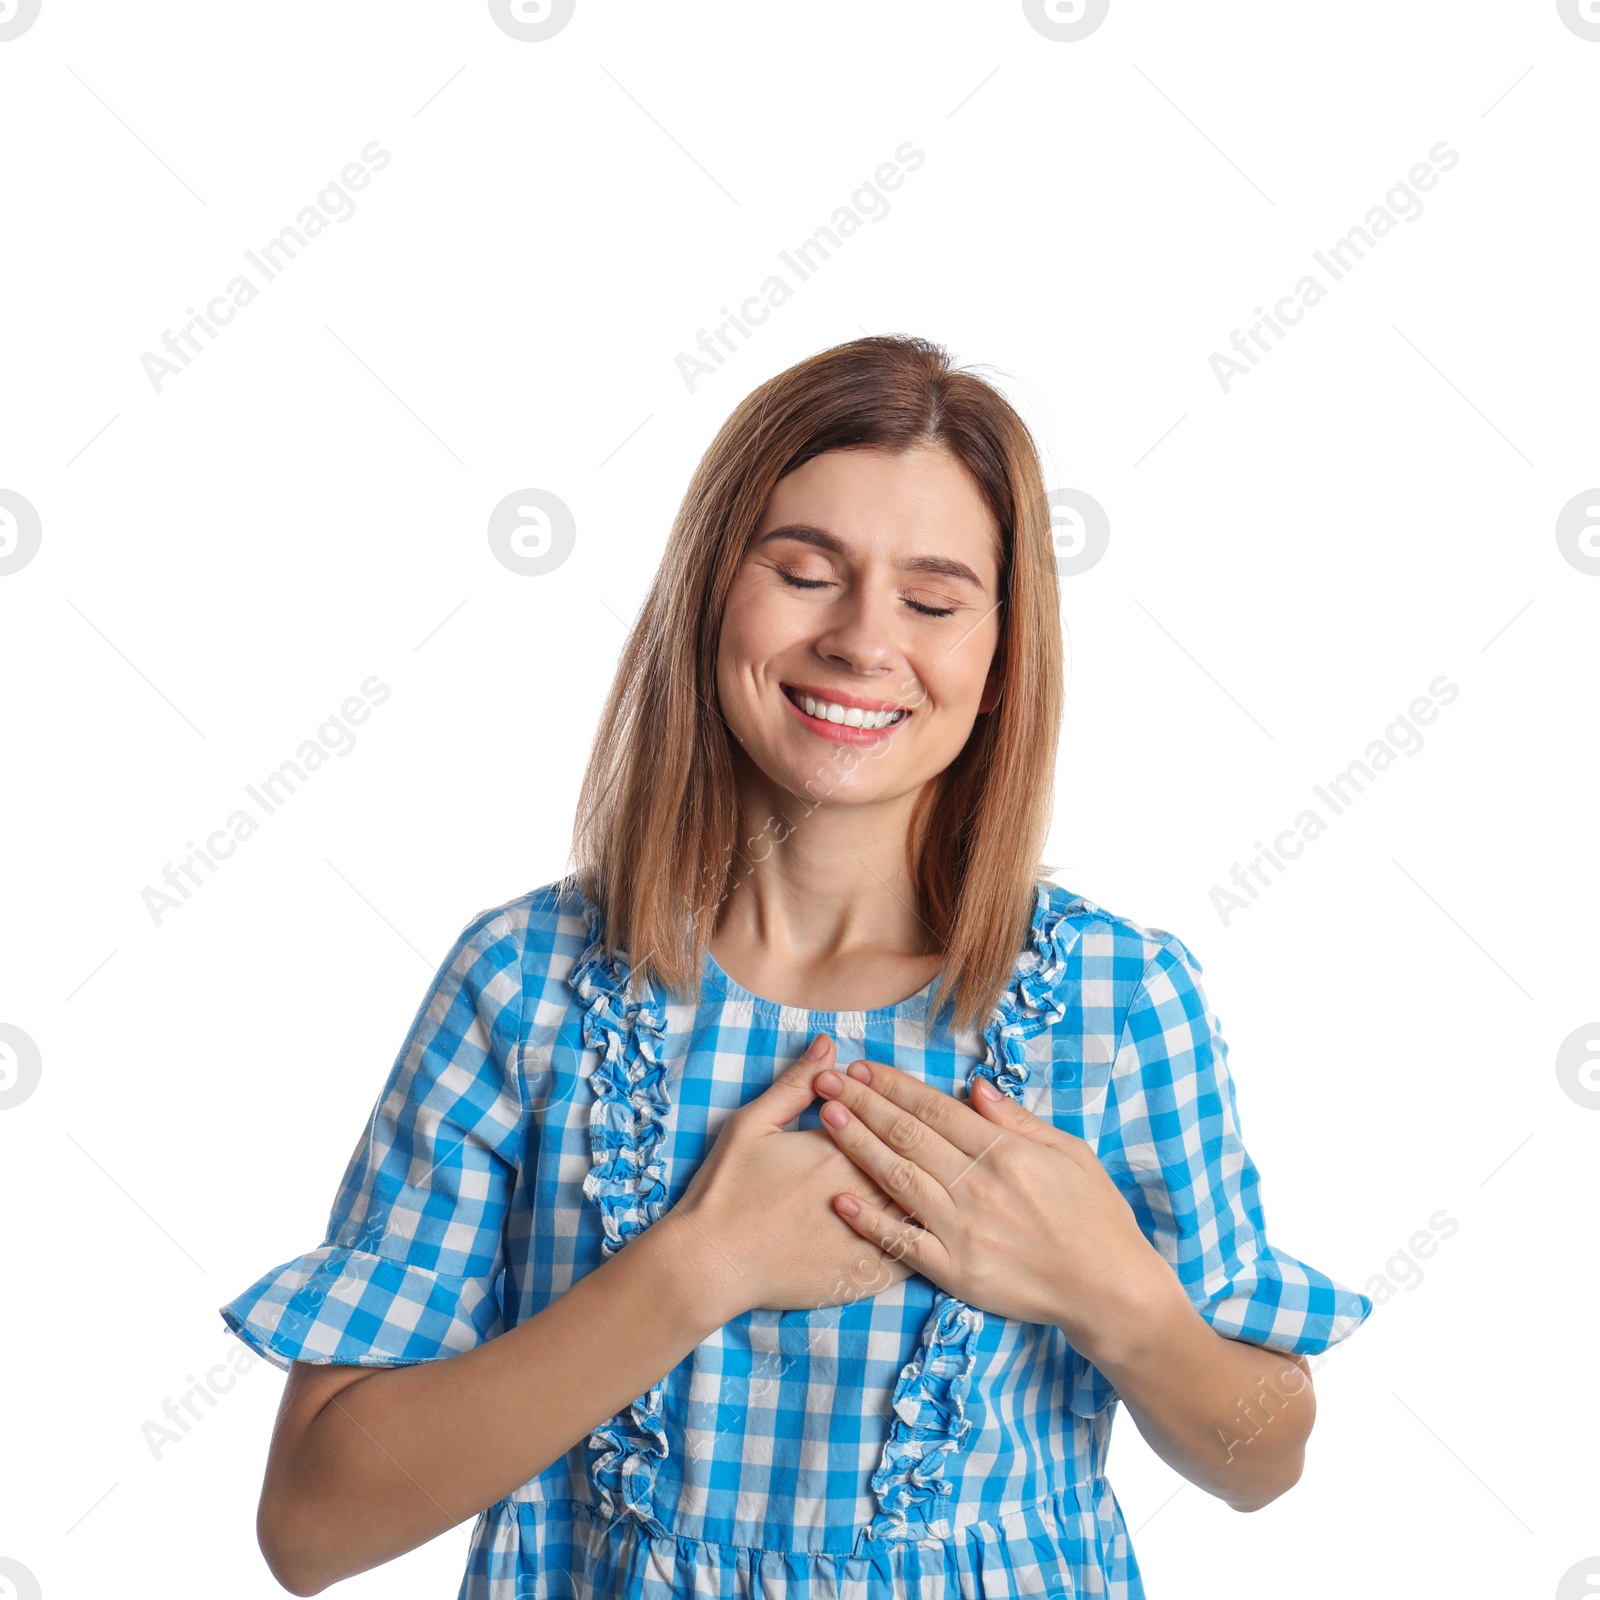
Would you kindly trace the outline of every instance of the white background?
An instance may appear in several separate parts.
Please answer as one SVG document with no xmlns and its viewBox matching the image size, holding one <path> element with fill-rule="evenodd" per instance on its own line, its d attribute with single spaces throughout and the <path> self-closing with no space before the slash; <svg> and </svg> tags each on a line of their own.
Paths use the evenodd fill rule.
<svg viewBox="0 0 1600 1600">
<path fill-rule="evenodd" d="M 1560 508 L 1598 483 L 1595 183 L 1600 52 L 1549 3 L 1203 7 L 1123 0 L 1080 42 L 1047 39 L 1017 5 L 664 6 L 585 0 L 553 39 L 515 41 L 482 4 L 151 8 L 46 0 L 35 24 L 0 47 L 0 484 L 38 511 L 39 553 L 0 582 L 4 834 L 0 1018 L 39 1048 L 39 1087 L 0 1116 L 5 1438 L 0 1546 L 52 1600 L 115 1594 L 272 1596 L 252 1522 L 281 1377 L 263 1362 L 157 1460 L 141 1426 L 234 1348 L 216 1310 L 274 1264 L 317 1245 L 340 1173 L 431 975 L 467 918 L 564 872 L 574 799 L 598 709 L 694 463 L 739 397 L 798 358 L 866 331 L 923 334 L 998 382 L 1037 432 L 1051 484 L 1093 495 L 1110 518 L 1106 556 L 1062 585 L 1069 689 L 1049 861 L 1061 883 L 1190 944 L 1221 1019 L 1273 1241 L 1381 1302 L 1317 1370 L 1319 1413 L 1302 1482 L 1259 1514 L 1239 1515 L 1168 1470 L 1121 1415 L 1110 1466 L 1152 1597 L 1553 1594 L 1574 1563 L 1600 1555 L 1592 1465 L 1596 1095 L 1562 1091 L 1557 1049 L 1596 1018 L 1594 652 L 1600 577 L 1557 547 Z M 393 690 L 356 737 L 158 926 L 140 898 L 375 673 Z M 689 389 L 675 362 L 910 139 L 926 161 L 716 372 Z M 393 160 L 159 393 L 140 363 L 375 140 Z M 1209 362 L 1444 141 L 1460 159 L 1290 333 L 1225 393 Z M 1226 925 L 1212 895 L 1443 674 L 1460 690 L 1423 735 Z M 576 550 L 546 577 L 516 576 L 488 548 L 490 509 L 529 486 L 560 496 L 576 517 Z M 453 1596 L 471 1522 L 339 1593 Z M 1410 1242 L 1442 1209 L 1457 1226 L 1423 1258 Z"/>
</svg>

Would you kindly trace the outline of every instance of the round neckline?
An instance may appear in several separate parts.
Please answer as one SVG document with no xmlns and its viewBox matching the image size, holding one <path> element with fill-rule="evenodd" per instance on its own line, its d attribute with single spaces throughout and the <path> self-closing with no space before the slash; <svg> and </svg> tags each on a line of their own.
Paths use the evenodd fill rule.
<svg viewBox="0 0 1600 1600">
<path fill-rule="evenodd" d="M 920 991 L 888 1006 L 824 1010 L 790 1005 L 757 995 L 740 984 L 725 971 L 708 948 L 705 952 L 701 978 L 723 992 L 727 998 L 751 1004 L 758 1012 L 774 1016 L 787 1012 L 819 1019 L 910 1017 L 925 1016 L 944 975 L 943 969 Z"/>
</svg>

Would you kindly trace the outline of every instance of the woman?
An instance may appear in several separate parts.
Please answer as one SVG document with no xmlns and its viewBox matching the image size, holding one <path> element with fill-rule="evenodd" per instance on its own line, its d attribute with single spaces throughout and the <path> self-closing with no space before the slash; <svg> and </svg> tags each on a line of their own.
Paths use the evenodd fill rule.
<svg viewBox="0 0 1600 1600">
<path fill-rule="evenodd" d="M 1143 1594 L 1122 1515 L 1103 1471 L 1117 1401 L 1174 1468 L 1240 1510 L 1265 1504 L 1297 1480 L 1315 1407 L 1305 1357 L 1349 1335 L 1372 1303 L 1268 1243 L 1220 1037 L 1187 948 L 1040 877 L 1062 695 L 1058 594 L 1046 498 L 1029 432 L 1000 394 L 919 339 L 861 338 L 773 378 L 736 408 L 699 466 L 607 701 L 583 786 L 571 876 L 480 914 L 465 927 L 415 1020 L 337 1195 L 323 1246 L 275 1269 L 222 1310 L 229 1327 L 290 1374 L 263 1484 L 258 1534 L 275 1576 L 298 1595 L 384 1562 L 477 1512 L 463 1600 L 571 1596 Z"/>
</svg>

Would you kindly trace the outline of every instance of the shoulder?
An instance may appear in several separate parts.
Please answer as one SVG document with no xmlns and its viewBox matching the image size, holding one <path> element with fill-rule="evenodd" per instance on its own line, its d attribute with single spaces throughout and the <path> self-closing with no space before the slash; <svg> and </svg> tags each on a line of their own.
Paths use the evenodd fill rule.
<svg viewBox="0 0 1600 1600">
<path fill-rule="evenodd" d="M 1096 1144 L 1099 1156 L 1160 1136 L 1189 1139 L 1196 1128 L 1219 1129 L 1236 1114 L 1220 1026 L 1202 986 L 1200 962 L 1182 939 L 1165 929 L 1115 913 L 1061 887 L 1042 883 L 1064 935 L 1074 936 L 1065 960 L 1068 999 L 1053 1042 L 1057 1059 L 1080 1065 L 1069 1081 L 1083 1093 L 1081 1136 Z"/>
<path fill-rule="evenodd" d="M 519 966 L 525 1041 L 536 1048 L 555 1039 L 576 1015 L 594 1011 L 619 1018 L 625 1014 L 624 993 L 629 980 L 626 962 L 603 949 L 603 915 L 582 891 L 570 873 L 478 914 L 484 937 L 503 940 L 502 955 Z"/>
<path fill-rule="evenodd" d="M 1115 966 L 1122 973 L 1132 968 L 1135 980 L 1148 966 L 1180 962 L 1200 971 L 1200 964 L 1191 950 L 1176 934 L 1110 910 L 1071 889 L 1042 877 L 1036 884 L 1037 902 L 1034 930 L 1060 943 L 1070 942 L 1082 959 Z"/>
<path fill-rule="evenodd" d="M 562 878 L 527 891 L 511 899 L 476 912 L 459 934 L 459 942 L 498 951 L 503 958 L 515 957 L 522 969 L 531 973 L 553 966 L 571 966 L 591 944 L 593 935 L 590 909 L 571 878 Z"/>
<path fill-rule="evenodd" d="M 1044 878 L 1038 880 L 1034 935 L 1036 944 L 1055 953 L 1063 983 L 1070 984 L 1080 1003 L 1097 1010 L 1112 1032 L 1119 1033 L 1134 1004 L 1157 992 L 1199 995 L 1200 962 L 1183 939 L 1165 929 L 1112 911 L 1071 889 Z"/>
</svg>

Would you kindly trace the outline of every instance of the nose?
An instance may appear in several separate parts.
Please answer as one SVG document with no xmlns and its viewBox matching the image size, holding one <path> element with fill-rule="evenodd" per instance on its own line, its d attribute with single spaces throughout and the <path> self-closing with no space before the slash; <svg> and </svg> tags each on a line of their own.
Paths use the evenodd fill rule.
<svg viewBox="0 0 1600 1600">
<path fill-rule="evenodd" d="M 897 601 L 892 582 L 865 578 L 854 583 L 828 608 L 826 621 L 817 640 L 818 653 L 856 675 L 879 675 L 894 668 L 901 658 Z"/>
</svg>

